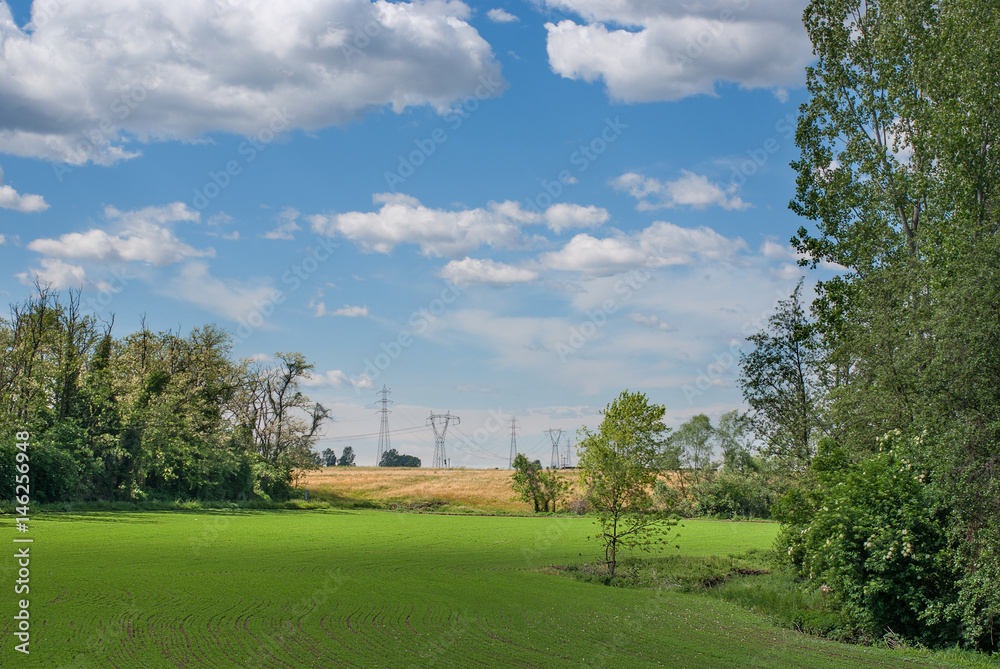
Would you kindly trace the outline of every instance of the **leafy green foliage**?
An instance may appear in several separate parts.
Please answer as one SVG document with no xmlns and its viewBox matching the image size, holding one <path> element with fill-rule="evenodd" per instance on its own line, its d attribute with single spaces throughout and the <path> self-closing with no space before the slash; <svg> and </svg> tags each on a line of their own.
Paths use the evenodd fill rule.
<svg viewBox="0 0 1000 669">
<path fill-rule="evenodd" d="M 66 302 L 41 285 L 36 296 L 11 308 L 12 321 L 0 321 L 0 435 L 26 430 L 31 434 L 32 496 L 40 502 L 111 500 L 218 499 L 245 500 L 258 496 L 287 499 L 296 470 L 317 465 L 310 449 L 318 428 L 328 414 L 322 406 L 312 403 L 298 388 L 311 367 L 299 354 L 277 354 L 277 364 L 266 367 L 230 358 L 230 334 L 214 326 L 197 327 L 184 338 L 171 332 L 153 333 L 146 329 L 117 340 L 112 334 L 113 322 L 102 326 L 79 313 L 80 295 L 71 291 Z M 3 484 L 0 492 L 6 500 L 14 493 Z"/>
<path fill-rule="evenodd" d="M 675 524 L 655 503 L 652 490 L 661 473 L 669 430 L 662 421 L 666 409 L 661 405 L 650 404 L 644 394 L 625 390 L 603 412 L 604 418 L 596 433 L 583 428 L 584 438 L 578 445 L 582 487 L 589 491 L 590 500 L 597 513 L 601 532 L 599 536 L 605 547 L 605 556 L 610 576 L 614 575 L 620 549 L 650 550 L 654 546 L 666 544 L 666 530 Z"/>
<path fill-rule="evenodd" d="M 1000 363 L 995 353 L 1000 345 L 1000 244 L 1000 155 L 995 137 L 1000 121 L 996 59 L 1000 54 L 1000 6 L 973 0 L 907 2 L 903 0 L 814 0 L 803 16 L 818 62 L 806 72 L 811 99 L 802 106 L 796 140 L 802 154 L 793 166 L 799 174 L 792 209 L 815 224 L 812 230 L 802 227 L 792 241 L 808 266 L 834 261 L 847 269 L 838 278 L 820 283 L 813 309 L 832 381 L 825 397 L 828 431 L 844 450 L 847 461 L 876 470 L 885 455 L 873 452 L 877 437 L 898 430 L 906 437 L 912 465 L 927 473 L 931 484 L 921 489 L 949 510 L 949 521 L 943 528 L 957 568 L 946 588 L 957 591 L 954 602 L 931 610 L 920 623 L 905 623 L 930 638 L 949 621 L 962 620 L 964 644 L 996 650 L 1000 595 L 988 576 L 1000 573 L 1000 394 Z M 883 618 L 883 600 L 851 600 L 872 608 L 871 621 Z"/>
<path fill-rule="evenodd" d="M 777 517 L 785 523 L 779 543 L 786 547 L 787 557 L 810 588 L 826 586 L 856 624 L 872 636 L 879 637 L 887 630 L 930 644 L 951 644 L 959 639 L 960 629 L 951 613 L 956 594 L 954 556 L 947 537 L 949 514 L 928 478 L 931 473 L 915 465 L 912 444 L 902 443 L 901 433 L 892 432 L 882 439 L 878 453 L 858 463 L 851 462 L 843 451 L 826 441 L 812 468 L 816 483 L 814 491 L 789 493 L 776 507 Z"/>
<path fill-rule="evenodd" d="M 696 482 L 702 480 L 712 466 L 711 458 L 714 444 L 715 431 L 708 416 L 704 414 L 697 414 L 684 423 L 672 434 L 669 442 L 676 450 L 679 456 L 680 468 L 690 470 Z"/>
<path fill-rule="evenodd" d="M 677 589 L 685 592 L 702 591 L 718 586 L 733 578 L 750 575 L 760 575 L 769 572 L 771 557 L 768 552 L 757 549 L 741 555 L 716 556 L 671 555 L 666 557 L 650 558 L 627 557 L 622 559 L 615 576 L 610 576 L 602 564 L 581 564 L 569 566 L 561 572 L 578 580 L 617 587 L 652 589 Z"/>
<path fill-rule="evenodd" d="M 754 461 L 751 434 L 752 425 L 745 415 L 741 414 L 738 410 L 732 410 L 723 414 L 714 430 L 714 438 L 723 455 L 722 465 L 725 470 L 738 472 L 755 471 L 760 468 Z"/>
<path fill-rule="evenodd" d="M 696 512 L 702 515 L 726 518 L 750 518 L 765 519 L 771 517 L 771 508 L 777 498 L 776 491 L 777 477 L 768 475 L 765 465 L 761 464 L 759 470 L 747 469 L 741 471 L 725 468 L 708 477 L 693 488 L 692 493 L 696 503 Z"/>
<path fill-rule="evenodd" d="M 355 466 L 355 455 L 353 447 L 347 445 L 343 450 L 337 465 L 346 467 L 351 466 Z"/>
<path fill-rule="evenodd" d="M 511 478 L 512 489 L 517 493 L 519 499 L 532 505 L 535 512 L 544 512 L 555 511 L 559 500 L 568 489 L 568 483 L 562 480 L 554 469 L 543 470 L 541 463 L 537 460 L 530 463 L 524 454 L 518 453 L 513 463 L 514 471 Z"/>
<path fill-rule="evenodd" d="M 384 452 L 377 466 L 386 467 L 420 467 L 421 463 L 420 459 L 414 456 L 403 454 L 399 454 L 396 449 L 390 449 Z"/>
<path fill-rule="evenodd" d="M 780 301 L 765 330 L 746 338 L 754 347 L 740 356 L 741 384 L 744 398 L 751 408 L 748 419 L 754 430 L 766 443 L 765 452 L 786 461 L 790 468 L 806 467 L 811 459 L 816 439 L 822 433 L 821 400 L 825 390 L 826 374 L 823 352 L 814 327 L 806 317 L 800 298 L 802 282 L 800 281 L 789 299 Z"/>
</svg>

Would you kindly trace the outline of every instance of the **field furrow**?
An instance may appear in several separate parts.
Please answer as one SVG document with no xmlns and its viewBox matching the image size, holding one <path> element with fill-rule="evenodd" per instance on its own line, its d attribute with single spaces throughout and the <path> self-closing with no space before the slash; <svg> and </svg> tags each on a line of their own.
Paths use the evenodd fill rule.
<svg viewBox="0 0 1000 669">
<path fill-rule="evenodd" d="M 18 667 L 224 668 L 295 669 L 302 667 L 452 667 L 459 669 L 502 667 L 784 667 L 935 666 L 919 658 L 821 641 L 773 627 L 747 612 L 713 599 L 670 591 L 642 591 L 591 585 L 543 572 L 540 568 L 597 558 L 600 548 L 585 538 L 593 530 L 589 519 L 422 515 L 365 511 L 353 512 L 140 513 L 115 515 L 93 514 L 39 518 L 32 557 L 39 577 L 32 581 L 32 654 L 19 660 Z M 693 555 L 721 555 L 769 545 L 776 530 L 775 525 L 688 521 L 680 550 Z M 0 621 L 0 633 L 11 634 L 10 616 Z"/>
</svg>

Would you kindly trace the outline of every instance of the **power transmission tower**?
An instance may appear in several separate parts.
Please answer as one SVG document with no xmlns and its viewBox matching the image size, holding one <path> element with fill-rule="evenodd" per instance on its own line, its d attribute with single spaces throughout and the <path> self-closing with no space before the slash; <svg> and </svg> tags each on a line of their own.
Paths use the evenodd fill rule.
<svg viewBox="0 0 1000 669">
<path fill-rule="evenodd" d="M 445 437 L 449 423 L 460 424 L 460 417 L 451 415 L 450 411 L 445 414 L 435 414 L 431 413 L 427 420 L 427 424 L 431 426 L 435 435 L 435 448 L 432 465 L 433 468 L 440 468 L 447 467 L 447 458 L 445 448 Z"/>
<path fill-rule="evenodd" d="M 563 464 L 564 467 L 571 467 L 571 439 L 567 438 L 565 460 Z"/>
<path fill-rule="evenodd" d="M 380 402 L 382 406 L 379 412 L 381 415 L 379 439 L 376 461 L 376 466 L 380 466 L 384 454 L 391 449 L 390 440 L 390 433 L 388 423 L 388 416 L 391 411 L 388 407 L 393 402 L 387 398 L 391 391 L 384 385 L 382 390 L 378 392 L 383 396 Z"/>
<path fill-rule="evenodd" d="M 511 421 L 511 443 L 509 461 L 509 468 L 513 468 L 513 462 L 517 455 L 516 442 L 516 432 L 517 424 L 516 417 L 512 416 Z"/>
<path fill-rule="evenodd" d="M 548 434 L 552 444 L 551 461 L 551 468 L 559 468 L 561 458 L 559 450 L 559 442 L 564 431 L 560 429 L 550 429 L 545 431 Z"/>
</svg>

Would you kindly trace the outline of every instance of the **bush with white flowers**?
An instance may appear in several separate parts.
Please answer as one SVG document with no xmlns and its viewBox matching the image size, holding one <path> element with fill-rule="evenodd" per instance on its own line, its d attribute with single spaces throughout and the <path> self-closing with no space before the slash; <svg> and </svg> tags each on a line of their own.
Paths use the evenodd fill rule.
<svg viewBox="0 0 1000 669">
<path fill-rule="evenodd" d="M 949 511 L 938 495 L 928 472 L 917 468 L 911 457 L 909 443 L 897 429 L 879 440 L 879 451 L 860 462 L 853 462 L 829 440 L 821 444 L 811 469 L 814 486 L 785 496 L 775 507 L 775 516 L 785 524 L 779 541 L 806 588 L 818 589 L 827 585 L 827 593 L 865 633 L 880 639 L 889 629 L 902 636 L 930 644 L 949 643 L 958 639 L 961 632 L 950 611 L 955 600 L 958 574 L 946 534 Z"/>
</svg>

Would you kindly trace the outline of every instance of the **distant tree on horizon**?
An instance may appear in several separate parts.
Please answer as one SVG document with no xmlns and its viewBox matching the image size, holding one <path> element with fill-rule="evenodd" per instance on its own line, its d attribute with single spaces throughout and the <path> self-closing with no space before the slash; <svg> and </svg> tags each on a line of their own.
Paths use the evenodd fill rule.
<svg viewBox="0 0 1000 669">
<path fill-rule="evenodd" d="M 396 449 L 390 449 L 384 452 L 378 464 L 381 467 L 421 467 L 421 460 L 415 456 L 398 453 Z"/>
<path fill-rule="evenodd" d="M 523 453 L 518 453 L 513 463 L 512 487 L 521 500 L 533 505 L 535 513 L 542 512 L 555 511 L 558 499 L 569 485 L 559 478 L 554 469 L 544 470 L 539 460 L 529 462 L 527 458 Z"/>
<path fill-rule="evenodd" d="M 343 451 L 337 463 L 338 466 L 355 466 L 355 454 L 352 446 L 346 446 Z"/>
</svg>

